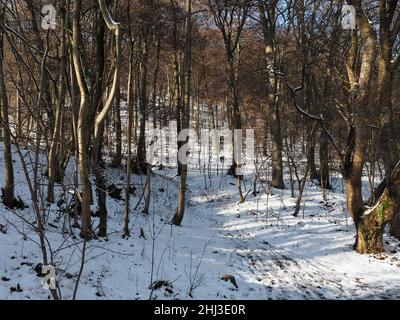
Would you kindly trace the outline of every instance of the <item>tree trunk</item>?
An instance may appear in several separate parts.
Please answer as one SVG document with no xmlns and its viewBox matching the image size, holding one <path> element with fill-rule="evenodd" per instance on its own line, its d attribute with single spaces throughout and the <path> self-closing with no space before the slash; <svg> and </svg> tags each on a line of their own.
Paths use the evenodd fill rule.
<svg viewBox="0 0 400 320">
<path fill-rule="evenodd" d="M 148 55 L 149 57 L 148 48 L 148 40 L 146 35 L 143 41 L 143 55 L 141 63 L 141 73 L 142 77 L 141 82 L 139 107 L 140 111 L 140 118 L 139 120 L 140 124 L 140 128 L 139 139 L 137 149 L 137 168 L 139 173 L 145 173 L 147 168 L 146 161 L 146 132 L 147 106 L 147 97 L 148 75 Z"/>
<path fill-rule="evenodd" d="M 62 32 L 61 39 L 60 51 L 61 55 L 59 69 L 60 74 L 59 83 L 59 87 L 58 102 L 56 110 L 55 121 L 54 129 L 51 142 L 49 154 L 48 183 L 48 191 L 47 200 L 50 204 L 54 202 L 54 187 L 57 174 L 58 176 L 57 164 L 59 161 L 59 144 L 61 135 L 62 119 L 63 110 L 65 102 L 66 88 L 66 69 L 65 71 L 66 63 L 66 12 L 64 4 L 64 1 L 61 1 L 61 17 L 62 15 L 61 32 Z"/>
<path fill-rule="evenodd" d="M 241 185 L 243 176 L 240 172 L 242 164 L 240 163 L 241 155 L 241 148 L 242 140 L 238 138 L 236 132 L 240 132 L 242 129 L 242 124 L 240 112 L 240 105 L 238 87 L 237 80 L 237 74 L 235 66 L 235 57 L 232 51 L 232 56 L 228 56 L 228 62 L 229 84 L 232 99 L 233 127 L 235 131 L 233 138 L 233 150 L 234 150 L 232 159 L 233 163 L 228 173 L 236 177 L 236 183 L 238 190 L 240 199 L 239 203 L 244 203 L 245 201 L 243 194 Z"/>
<path fill-rule="evenodd" d="M 103 170 L 103 145 L 105 126 L 103 122 L 95 127 L 94 131 L 93 146 L 92 163 L 95 179 L 95 189 L 97 197 L 98 215 L 100 219 L 98 237 L 106 237 L 107 233 L 107 219 L 106 190 L 107 188 Z M 95 84 L 93 87 L 91 94 L 92 98 L 91 103 L 91 121 L 94 123 L 98 112 L 104 110 L 103 95 L 104 88 L 103 83 L 105 64 L 105 33 L 106 25 L 104 19 L 99 18 L 101 15 L 100 8 L 96 8 L 99 16 L 96 32 L 96 65 Z"/>
<path fill-rule="evenodd" d="M 80 24 L 81 0 L 75 0 L 73 16 L 73 38 L 72 42 L 73 60 L 75 71 L 80 92 L 80 107 L 77 126 L 78 138 L 79 162 L 82 191 L 82 214 L 81 237 L 88 240 L 92 237 L 91 214 L 91 186 L 89 176 L 89 163 L 88 158 L 89 132 L 90 130 L 88 121 L 90 104 L 89 92 L 81 63 L 80 51 L 80 35 L 81 31 Z"/>
<path fill-rule="evenodd" d="M 188 129 L 190 121 L 190 113 L 191 91 L 191 80 L 192 58 L 192 0 L 186 0 L 185 6 L 186 16 L 186 32 L 185 55 L 185 80 L 185 84 L 184 101 L 183 112 L 182 119 L 183 129 Z M 172 220 L 172 224 L 180 226 L 183 220 L 185 211 L 185 201 L 187 185 L 187 181 L 188 167 L 187 163 L 181 165 L 181 171 L 179 188 L 178 201 L 178 206 L 175 215 Z M 188 143 L 188 138 L 185 142 Z"/>
<path fill-rule="evenodd" d="M 116 138 L 115 155 L 112 162 L 112 166 L 116 168 L 120 168 L 122 161 L 122 132 L 121 111 L 121 92 L 120 83 L 118 83 L 118 86 L 116 92 L 114 108 L 115 116 L 115 130 Z"/>
<path fill-rule="evenodd" d="M 369 218 L 364 217 L 365 207 L 362 195 L 362 173 L 365 162 L 369 136 L 368 121 L 369 123 L 368 108 L 370 105 L 370 87 L 373 75 L 373 68 L 376 57 L 376 36 L 372 27 L 362 8 L 361 0 L 348 0 L 349 4 L 355 7 L 357 14 L 357 24 L 360 30 L 361 42 L 362 43 L 359 51 L 358 46 L 357 32 L 354 31 L 352 37 L 352 45 L 348 59 L 347 67 L 350 89 L 350 97 L 349 102 L 353 109 L 353 122 L 350 127 L 346 151 L 346 155 L 342 158 L 342 172 L 346 186 L 348 210 L 353 219 L 356 229 L 356 239 L 355 248 L 359 253 L 364 253 L 374 246 L 378 249 L 380 240 L 377 236 L 365 238 L 367 232 L 376 233 L 370 227 Z M 356 72 L 356 64 L 358 51 L 360 55 L 359 75 Z"/>
<path fill-rule="evenodd" d="M 308 143 L 307 146 L 307 162 L 309 167 L 310 173 L 310 178 L 314 180 L 318 180 L 321 178 L 320 177 L 317 171 L 315 160 L 315 148 L 316 144 L 315 137 L 315 131 L 314 133 L 310 132 L 307 138 Z"/>
<path fill-rule="evenodd" d="M 175 69 L 174 74 L 175 78 L 174 93 L 173 93 L 175 105 L 175 115 L 177 131 L 178 135 L 180 133 L 182 126 L 181 114 L 182 104 L 182 97 L 181 90 L 182 92 L 181 81 L 181 74 L 180 59 L 178 45 L 178 8 L 174 7 L 173 13 L 174 15 L 173 40 L 174 50 L 174 63 Z M 181 176 L 181 168 L 182 170 L 181 164 L 178 159 L 177 164 L 177 176 Z M 181 147 L 183 142 L 177 141 L 177 148 L 179 151 Z"/>
<path fill-rule="evenodd" d="M 133 117 L 133 97 L 132 93 L 133 89 L 133 71 L 134 65 L 133 61 L 134 49 L 134 43 L 131 43 L 130 54 L 129 66 L 128 87 L 127 99 L 128 117 L 127 143 L 128 152 L 127 159 L 127 163 L 126 172 L 127 176 L 126 181 L 125 202 L 125 206 L 124 233 L 124 237 L 130 237 L 129 221 L 130 222 L 129 216 L 130 206 L 130 194 L 132 189 L 131 185 L 132 167 L 131 169 L 132 161 L 132 139 Z"/>
<path fill-rule="evenodd" d="M 390 223 L 390 234 L 398 239 L 400 239 L 400 211 L 398 211 L 395 215 L 391 222 Z"/>
<path fill-rule="evenodd" d="M 331 187 L 330 183 L 329 170 L 329 143 L 327 135 L 323 130 L 320 134 L 320 151 L 319 149 L 320 157 L 320 174 L 321 186 L 323 190 L 332 188 Z"/>
<path fill-rule="evenodd" d="M 283 179 L 283 172 L 282 149 L 282 141 L 280 121 L 279 109 L 276 105 L 271 115 L 270 121 L 272 144 L 272 187 L 279 189 L 284 189 L 285 187 Z"/>
<path fill-rule="evenodd" d="M 152 106 L 153 124 L 153 128 L 157 127 L 157 98 L 157 84 L 160 66 L 160 61 L 161 41 L 160 37 L 157 33 L 156 36 L 156 63 L 154 71 L 153 85 L 152 100 Z"/>
<path fill-rule="evenodd" d="M 384 251 L 383 235 L 386 225 L 390 222 L 400 209 L 400 161 L 389 178 L 388 185 L 377 204 L 371 209 L 364 213 L 359 222 L 358 235 L 357 252 L 362 254 L 373 253 L 379 253 Z"/>
<path fill-rule="evenodd" d="M 276 2 L 267 4 L 264 0 L 259 0 L 259 10 L 261 18 L 261 24 L 263 29 L 265 49 L 265 54 L 268 73 L 268 79 L 267 83 L 268 87 L 268 96 L 269 120 L 272 143 L 272 187 L 279 189 L 284 189 L 285 187 L 283 177 L 282 144 L 282 138 L 279 107 L 278 100 L 278 89 L 279 81 L 277 77 L 275 42 L 275 24 Z"/>
<path fill-rule="evenodd" d="M 104 20 L 109 30 L 113 32 L 115 37 L 115 66 L 114 77 L 112 85 L 103 108 L 95 118 L 94 141 L 95 156 L 94 159 L 94 167 L 99 205 L 99 214 L 100 220 L 98 237 L 107 237 L 107 220 L 106 191 L 106 181 L 105 174 L 101 165 L 101 158 L 98 158 L 98 151 L 102 149 L 100 144 L 101 138 L 101 129 L 115 99 L 118 89 L 119 91 L 120 76 L 121 44 L 120 25 L 112 19 L 104 1 L 105 0 L 99 0 L 99 6 Z"/>
<path fill-rule="evenodd" d="M 149 214 L 150 205 L 151 197 L 151 180 L 152 170 L 151 165 L 152 164 L 148 163 L 147 168 L 147 175 L 145 187 L 145 204 L 143 212 L 145 215 Z"/>
<path fill-rule="evenodd" d="M 386 175 L 390 174 L 394 169 L 396 165 L 400 151 L 397 144 L 398 140 L 395 131 L 393 103 L 394 76 L 397 70 L 391 61 L 395 58 L 393 51 L 394 44 L 398 34 L 395 33 L 396 28 L 391 29 L 392 21 L 395 17 L 396 6 L 386 7 L 385 2 L 380 0 L 380 19 L 379 40 L 380 50 L 378 76 L 378 110 L 380 110 L 381 129 L 380 142 L 381 153 Z M 390 234 L 400 239 L 400 212 L 394 216 L 390 229 Z M 378 197 L 382 195 L 382 190 L 377 189 L 376 196 Z M 387 184 L 387 176 L 382 185 Z M 397 27 L 397 33 L 400 31 Z"/>
<path fill-rule="evenodd" d="M 293 215 L 294 217 L 298 217 L 301 207 L 301 203 L 305 187 L 307 182 L 309 171 L 309 166 L 307 163 L 305 173 L 301 183 L 300 189 L 298 195 L 296 199 L 295 211 Z"/>
<path fill-rule="evenodd" d="M 0 7 L 1 12 L 0 13 L 0 62 L 0 92 L 1 114 L 1 122 L 4 153 L 4 158 L 5 166 L 4 170 L 5 184 L 3 191 L 3 195 L 4 205 L 10 209 L 14 208 L 15 204 L 14 187 L 14 175 L 11 142 L 10 130 L 9 123 L 9 104 L 6 85 L 4 74 L 4 28 L 3 30 L 4 17 L 3 4 Z"/>
</svg>

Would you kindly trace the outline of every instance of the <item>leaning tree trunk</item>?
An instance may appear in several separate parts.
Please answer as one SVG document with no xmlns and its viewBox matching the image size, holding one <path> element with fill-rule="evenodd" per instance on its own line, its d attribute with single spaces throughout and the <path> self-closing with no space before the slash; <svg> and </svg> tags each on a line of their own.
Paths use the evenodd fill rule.
<svg viewBox="0 0 400 320">
<path fill-rule="evenodd" d="M 384 251 L 383 234 L 386 226 L 393 218 L 400 208 L 400 161 L 394 171 L 388 180 L 388 184 L 383 194 L 375 206 L 371 209 L 365 212 L 361 218 L 359 223 L 358 234 L 358 241 L 356 249 L 358 253 L 379 253 Z"/>
<path fill-rule="evenodd" d="M 305 173 L 303 178 L 301 182 L 299 192 L 296 200 L 295 211 L 293 215 L 294 217 L 298 217 L 301 207 L 301 203 L 304 191 L 306 185 L 310 170 L 309 164 L 307 161 Z M 312 135 L 314 135 L 316 131 L 317 127 L 317 123 L 314 123 L 312 130 Z"/>
</svg>

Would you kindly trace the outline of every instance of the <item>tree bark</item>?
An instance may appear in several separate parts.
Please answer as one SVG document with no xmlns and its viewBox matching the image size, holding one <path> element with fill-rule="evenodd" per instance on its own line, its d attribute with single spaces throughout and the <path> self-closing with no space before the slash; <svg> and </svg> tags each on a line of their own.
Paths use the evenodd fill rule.
<svg viewBox="0 0 400 320">
<path fill-rule="evenodd" d="M 320 156 L 320 174 L 321 186 L 323 190 L 332 188 L 331 187 L 330 183 L 329 170 L 329 143 L 327 135 L 323 130 L 320 134 L 320 138 L 319 140 L 320 144 L 320 148 L 319 152 Z"/>
<path fill-rule="evenodd" d="M 277 1 L 271 1 L 267 3 L 263 0 L 259 0 L 259 10 L 261 18 L 261 24 L 263 29 L 265 49 L 266 62 L 268 73 L 268 79 L 267 83 L 268 89 L 268 96 L 269 120 L 272 143 L 272 187 L 279 189 L 284 189 L 285 187 L 283 177 L 282 144 L 282 138 L 279 106 L 278 101 L 278 88 L 279 82 L 277 74 L 275 44 L 275 18 Z"/>
<path fill-rule="evenodd" d="M 94 139 L 94 148 L 95 152 L 94 163 L 94 167 L 99 203 L 99 214 L 100 220 L 98 237 L 107 237 L 107 217 L 108 215 L 106 203 L 106 178 L 100 163 L 101 162 L 97 151 L 101 150 L 100 141 L 100 134 L 101 128 L 112 106 L 116 96 L 120 81 L 121 47 L 120 25 L 113 20 L 104 1 L 105 0 L 99 0 L 100 11 L 108 29 L 114 33 L 115 39 L 115 64 L 114 77 L 112 85 L 103 108 L 95 118 Z"/>
<path fill-rule="evenodd" d="M 139 102 L 140 116 L 139 122 L 140 124 L 140 128 L 139 139 L 137 149 L 137 167 L 138 173 L 145 173 L 147 168 L 146 159 L 146 134 L 145 129 L 146 131 L 147 108 L 148 107 L 147 102 L 148 72 L 148 59 L 149 55 L 148 50 L 148 43 L 147 34 L 142 41 L 143 45 L 143 55 L 141 63 L 141 79 L 140 98 Z"/>
<path fill-rule="evenodd" d="M 397 136 L 395 131 L 393 101 L 394 76 L 397 71 L 393 62 L 396 57 L 393 51 L 395 42 L 399 33 L 400 28 L 396 29 L 396 27 L 390 28 L 394 19 L 400 20 L 395 14 L 398 0 L 393 1 L 393 5 L 387 6 L 385 0 L 380 0 L 379 10 L 380 16 L 379 43 L 380 49 L 378 73 L 378 110 L 380 110 L 381 133 L 380 138 L 380 147 L 386 175 L 387 175 L 383 184 L 387 184 L 388 175 L 393 171 L 397 163 L 400 152 L 398 145 L 399 138 Z M 400 240 L 400 212 L 394 216 L 390 229 L 390 233 Z M 377 189 L 376 196 L 380 197 L 382 190 Z"/>
<path fill-rule="evenodd" d="M 318 180 L 320 179 L 320 175 L 319 175 L 316 167 L 315 158 L 315 150 L 316 142 L 315 131 L 313 134 L 311 131 L 307 137 L 308 144 L 307 142 L 307 162 L 309 167 L 310 173 L 310 178 L 314 180 Z"/>
<path fill-rule="evenodd" d="M 122 162 L 122 132 L 121 111 L 121 90 L 120 83 L 118 83 L 118 87 L 116 91 L 115 102 L 114 106 L 115 126 L 116 141 L 115 150 L 115 154 L 112 162 L 112 166 L 115 168 L 119 168 L 121 166 Z"/>
<path fill-rule="evenodd" d="M 369 246 L 378 248 L 381 240 L 377 237 L 369 238 L 367 246 L 365 243 L 365 238 L 359 238 L 366 232 L 374 232 L 366 229 L 372 225 L 365 223 L 363 216 L 365 209 L 362 194 L 362 173 L 365 162 L 369 136 L 368 125 L 368 108 L 370 105 L 369 93 L 373 74 L 373 68 L 376 55 L 376 37 L 373 29 L 368 19 L 364 14 L 360 0 L 349 1 L 348 3 L 355 6 L 357 14 L 357 24 L 360 30 L 362 45 L 360 49 L 360 65 L 359 76 L 355 78 L 355 64 L 357 52 L 357 48 L 356 33 L 353 33 L 352 47 L 350 51 L 348 65 L 348 71 L 350 83 L 350 102 L 354 111 L 354 119 L 349 132 L 347 151 L 342 167 L 342 172 L 345 182 L 347 193 L 348 210 L 354 221 L 357 235 L 355 247 L 358 252 L 363 253 L 368 250 Z M 365 250 L 358 246 L 366 245 L 367 249 Z"/>
<path fill-rule="evenodd" d="M 185 4 L 186 22 L 186 32 L 185 55 L 185 74 L 184 78 L 185 82 L 184 103 L 182 116 L 183 120 L 182 122 L 183 126 L 182 129 L 189 129 L 190 117 L 191 88 L 191 80 L 192 58 L 192 0 L 186 0 Z M 185 201 L 187 185 L 187 181 L 188 167 L 187 163 L 181 165 L 181 171 L 179 189 L 178 200 L 178 204 L 177 209 L 175 215 L 172 220 L 173 225 L 180 226 L 183 220 L 185 211 Z M 185 142 L 188 143 L 188 138 Z"/>
<path fill-rule="evenodd" d="M 386 225 L 390 222 L 400 209 L 400 162 L 399 162 L 391 175 L 388 179 L 388 184 L 383 194 L 375 206 L 371 209 L 364 213 L 359 222 L 358 235 L 357 252 L 362 254 L 379 253 L 384 251 L 383 235 Z"/>
<path fill-rule="evenodd" d="M 124 237 L 130 237 L 130 229 L 129 227 L 130 219 L 129 215 L 130 211 L 130 196 L 132 188 L 131 186 L 132 168 L 132 137 L 134 109 L 134 95 L 133 97 L 134 81 L 133 73 L 134 67 L 134 42 L 131 40 L 130 47 L 129 65 L 129 69 L 127 95 L 128 120 L 127 137 L 127 153 L 126 176 L 125 205 L 124 216 Z M 132 39 L 131 35 L 130 38 Z"/>
<path fill-rule="evenodd" d="M 80 106 L 77 125 L 78 137 L 79 162 L 82 192 L 82 214 L 81 237 L 88 241 L 92 237 L 93 233 L 91 223 L 91 185 L 89 177 L 89 163 L 88 158 L 89 132 L 90 130 L 88 120 L 90 103 L 88 86 L 84 75 L 79 52 L 80 48 L 80 35 L 81 31 L 80 24 L 81 0 L 75 0 L 74 4 L 73 19 L 73 32 L 72 41 L 73 61 L 80 94 Z"/>
<path fill-rule="evenodd" d="M 61 0 L 61 5 L 60 7 L 62 19 L 61 26 L 61 40 L 60 51 L 61 55 L 59 67 L 60 78 L 59 79 L 59 88 L 58 101 L 55 114 L 55 122 L 50 148 L 49 154 L 48 183 L 48 191 L 47 200 L 50 204 L 54 202 L 54 187 L 57 174 L 57 163 L 59 163 L 59 144 L 61 135 L 62 119 L 63 110 L 65 102 L 66 88 L 66 60 L 67 56 L 66 45 L 66 13 L 65 2 Z"/>
<path fill-rule="evenodd" d="M 4 73 L 4 31 L 3 27 L 4 19 L 4 5 L 0 5 L 0 10 L 0 73 L 0 92 L 1 114 L 1 121 L 4 157 L 5 166 L 4 171 L 5 185 L 3 191 L 3 200 L 5 206 L 11 209 L 15 207 L 14 184 L 14 175 L 12 153 L 10 132 L 9 119 L 9 104 Z"/>
</svg>

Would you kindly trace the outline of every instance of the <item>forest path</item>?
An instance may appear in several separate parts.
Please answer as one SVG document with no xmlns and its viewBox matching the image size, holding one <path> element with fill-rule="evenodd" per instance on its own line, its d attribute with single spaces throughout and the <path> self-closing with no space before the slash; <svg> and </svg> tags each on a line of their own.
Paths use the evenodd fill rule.
<svg viewBox="0 0 400 320">
<path fill-rule="evenodd" d="M 264 213 L 256 218 L 255 212 L 261 212 L 266 210 L 256 211 L 254 201 L 238 205 L 236 190 L 217 193 L 211 191 L 206 197 L 209 201 L 196 204 L 202 212 L 208 212 L 210 219 L 216 221 L 218 237 L 225 239 L 220 241 L 223 251 L 230 251 L 228 262 L 241 290 L 240 282 L 246 282 L 250 286 L 242 289 L 252 291 L 251 284 L 257 288 L 264 287 L 262 295 L 264 299 L 400 299 L 400 250 L 397 240 L 390 238 L 386 240 L 390 253 L 377 256 L 360 256 L 351 249 L 353 238 L 353 226 L 347 222 L 339 211 L 341 195 L 331 193 L 327 203 L 321 203 L 317 188 L 309 191 L 305 219 L 292 217 L 291 201 L 278 193 L 268 200 L 273 212 L 280 212 L 276 220 L 270 219 L 270 224 L 266 225 Z"/>
<path fill-rule="evenodd" d="M 187 208 L 182 227 L 174 227 L 168 224 L 175 210 L 178 179 L 172 174 L 167 180 L 156 175 L 153 180 L 153 209 L 151 215 L 141 215 L 142 206 L 131 214 L 131 239 L 121 238 L 124 213 L 124 202 L 110 198 L 107 203 L 109 211 L 109 236 L 107 240 L 92 241 L 88 244 L 85 267 L 81 278 L 78 299 L 148 299 L 150 294 L 149 285 L 154 281 L 164 281 L 171 285 L 157 290 L 153 293 L 153 299 L 189 299 L 189 287 L 194 278 L 199 284 L 192 293 L 194 299 L 373 299 L 400 299 L 400 242 L 385 235 L 387 253 L 377 256 L 359 255 L 351 248 L 354 241 L 354 228 L 343 207 L 344 195 L 338 191 L 327 192 L 328 201 L 322 201 L 321 191 L 316 185 L 308 185 L 305 194 L 305 209 L 297 219 L 292 216 L 294 201 L 290 196 L 290 191 L 275 190 L 271 196 L 249 194 L 246 203 L 238 204 L 238 194 L 234 179 L 225 176 L 213 175 L 212 187 L 204 188 L 204 176 L 192 171 L 188 181 Z M 48 295 L 34 269 L 41 260 L 35 233 L 19 218 L 0 204 L 0 253 L 0 299 L 47 299 Z M 49 223 L 46 232 L 53 249 L 57 251 L 55 262 L 62 275 L 61 283 L 64 300 L 71 300 L 79 270 L 82 244 L 79 239 L 63 233 L 64 219 L 55 221 L 59 214 L 58 207 L 52 206 L 49 217 Z M 19 193 L 27 204 L 30 198 L 18 161 L 15 167 Z M 222 279 L 225 274 L 234 276 L 238 287 Z M 122 181 L 119 171 L 114 171 L 113 182 Z M 139 201 L 140 191 L 131 197 L 133 206 Z M 32 210 L 24 210 L 24 215 L 34 219 Z M 93 218 L 94 225 L 98 225 L 98 218 Z M 143 228 L 146 238 L 140 237 Z M 152 242 L 153 230 L 157 236 Z"/>
</svg>

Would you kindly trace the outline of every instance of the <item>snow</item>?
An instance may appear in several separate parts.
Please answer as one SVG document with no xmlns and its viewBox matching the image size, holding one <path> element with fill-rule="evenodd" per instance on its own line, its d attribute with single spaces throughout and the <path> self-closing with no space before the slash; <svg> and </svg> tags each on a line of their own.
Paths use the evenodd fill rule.
<svg viewBox="0 0 400 320">
<path fill-rule="evenodd" d="M 309 183 L 305 192 L 302 210 L 298 218 L 293 217 L 295 199 L 290 198 L 290 191 L 273 190 L 272 195 L 250 193 L 245 204 L 238 204 L 239 198 L 234 179 L 214 172 L 212 176 L 212 187 L 205 188 L 204 176 L 193 169 L 189 175 L 186 213 L 182 227 L 171 226 L 169 222 L 175 210 L 178 178 L 174 177 L 175 171 L 169 169 L 159 170 L 155 169 L 152 184 L 152 200 L 151 213 L 147 216 L 142 215 L 143 204 L 135 211 L 131 211 L 131 238 L 122 239 L 124 202 L 108 198 L 109 226 L 107 239 L 90 241 L 87 245 L 85 263 L 77 294 L 78 299 L 183 299 L 400 299 L 400 242 L 386 235 L 385 240 L 387 253 L 380 255 L 359 255 L 353 251 L 354 227 L 346 212 L 345 196 L 342 192 L 340 178 L 334 180 L 334 191 L 327 191 L 327 201 L 323 200 L 320 188 Z M 38 237 L 29 224 L 34 221 L 29 192 L 18 157 L 14 153 L 17 193 L 29 207 L 22 211 L 9 211 L 0 204 L 0 299 L 49 299 L 49 291 L 42 288 L 41 280 L 34 269 L 42 260 Z M 52 250 L 63 300 L 72 298 L 80 266 L 83 244 L 75 228 L 74 235 L 69 234 L 70 228 L 56 204 L 46 210 L 46 235 Z M 132 176 L 137 190 L 131 200 L 131 208 L 136 207 L 146 177 Z M 108 169 L 108 182 L 123 186 L 125 176 L 120 170 Z M 161 287 L 151 292 L 150 285 L 152 281 L 165 281 Z M 239 288 L 221 278 L 225 275 L 233 275 Z M 3 184 L 3 170 L 0 170 L 0 180 Z M 0 155 L 0 169 L 5 167 Z M 98 218 L 94 218 L 94 227 L 98 225 Z M 146 238 L 140 237 L 142 227 Z M 42 181 L 44 193 L 47 181 Z M 190 286 L 195 284 L 190 296 Z M 63 190 L 58 186 L 57 195 Z M 247 181 L 247 188 L 253 184 Z M 66 192 L 68 199 L 72 196 Z"/>
</svg>

